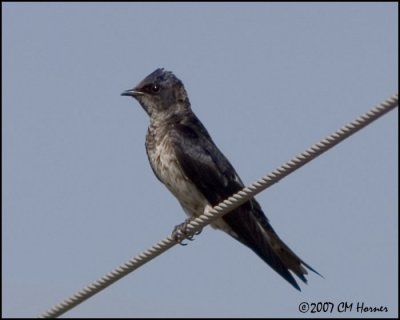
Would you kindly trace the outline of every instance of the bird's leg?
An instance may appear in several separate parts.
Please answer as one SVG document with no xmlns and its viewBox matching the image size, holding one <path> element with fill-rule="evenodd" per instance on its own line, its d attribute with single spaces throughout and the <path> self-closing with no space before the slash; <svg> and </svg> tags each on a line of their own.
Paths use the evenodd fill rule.
<svg viewBox="0 0 400 320">
<path fill-rule="evenodd" d="M 200 234 L 202 230 L 197 231 L 193 233 L 194 232 L 189 232 L 187 229 L 188 224 L 193 221 L 196 217 L 192 217 L 187 219 L 182 223 L 178 225 L 176 225 L 172 233 L 172 238 L 178 243 L 184 246 L 188 244 L 187 243 L 183 243 L 183 240 L 186 238 L 191 241 L 194 241 L 193 237 L 196 235 Z"/>
</svg>

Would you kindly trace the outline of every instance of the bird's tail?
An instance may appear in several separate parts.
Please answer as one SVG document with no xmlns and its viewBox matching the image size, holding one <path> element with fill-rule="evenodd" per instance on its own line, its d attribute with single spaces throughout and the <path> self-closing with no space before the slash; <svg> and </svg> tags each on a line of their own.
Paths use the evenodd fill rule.
<svg viewBox="0 0 400 320">
<path fill-rule="evenodd" d="M 301 291 L 299 286 L 289 271 L 291 271 L 305 283 L 307 283 L 306 275 L 308 274 L 307 268 L 308 269 L 321 276 L 318 272 L 298 257 L 279 237 L 271 227 L 270 230 L 264 230 L 266 237 L 267 245 L 263 248 L 259 248 L 253 249 L 256 253 L 276 271 L 297 289 Z M 275 262 L 270 263 L 271 259 Z"/>
<path fill-rule="evenodd" d="M 263 260 L 272 268 L 298 290 L 302 291 L 293 276 L 289 271 L 291 271 L 305 283 L 307 283 L 306 275 L 308 274 L 308 269 L 321 276 L 319 273 L 298 257 L 279 237 L 269 223 L 258 203 L 254 200 L 251 200 L 251 211 L 247 203 L 222 218 L 229 224 L 233 231 L 230 235 L 250 248 Z"/>
</svg>

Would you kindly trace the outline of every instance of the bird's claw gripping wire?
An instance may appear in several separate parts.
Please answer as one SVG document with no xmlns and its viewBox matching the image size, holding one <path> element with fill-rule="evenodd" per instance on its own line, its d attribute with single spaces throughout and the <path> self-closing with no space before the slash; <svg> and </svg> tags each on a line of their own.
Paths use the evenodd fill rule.
<svg viewBox="0 0 400 320">
<path fill-rule="evenodd" d="M 185 246 L 188 244 L 183 242 L 186 239 L 193 241 L 194 236 L 200 234 L 202 230 L 199 230 L 195 232 L 188 231 L 187 227 L 188 225 L 195 218 L 188 218 L 190 219 L 186 219 L 183 223 L 176 225 L 172 233 L 172 238 L 178 243 L 183 246 Z"/>
</svg>

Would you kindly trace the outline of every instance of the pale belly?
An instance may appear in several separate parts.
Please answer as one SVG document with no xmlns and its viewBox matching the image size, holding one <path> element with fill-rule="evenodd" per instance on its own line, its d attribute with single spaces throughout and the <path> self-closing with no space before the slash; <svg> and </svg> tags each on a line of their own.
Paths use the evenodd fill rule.
<svg viewBox="0 0 400 320">
<path fill-rule="evenodd" d="M 170 149 L 167 142 L 167 136 L 161 142 L 157 144 L 155 148 L 148 152 L 149 160 L 151 163 L 154 170 L 159 178 L 166 186 L 173 195 L 177 198 L 185 212 L 190 217 L 197 217 L 204 213 L 205 208 L 210 205 L 208 201 L 190 181 L 183 172 L 174 154 Z M 211 224 L 212 227 L 231 233 L 231 229 L 221 218 Z"/>
</svg>

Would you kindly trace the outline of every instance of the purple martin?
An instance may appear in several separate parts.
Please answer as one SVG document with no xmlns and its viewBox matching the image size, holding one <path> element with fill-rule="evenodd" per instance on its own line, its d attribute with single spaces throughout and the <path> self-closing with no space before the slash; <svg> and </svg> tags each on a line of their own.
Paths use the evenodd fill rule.
<svg viewBox="0 0 400 320">
<path fill-rule="evenodd" d="M 183 83 L 172 72 L 161 69 L 157 69 L 143 80 L 133 89 L 124 91 L 121 95 L 134 97 L 138 101 L 150 118 L 145 145 L 148 158 L 152 169 L 157 178 L 162 182 L 177 199 L 189 217 L 196 217 L 202 214 L 207 206 L 214 206 L 242 189 L 244 185 L 232 165 L 215 144 L 204 126 L 193 112 Z M 281 240 L 272 227 L 257 201 L 254 198 L 211 224 L 213 228 L 222 230 L 251 249 L 272 268 L 297 289 L 301 290 L 290 271 L 306 283 L 307 268 L 312 271 L 318 273 L 303 261 Z"/>
</svg>

